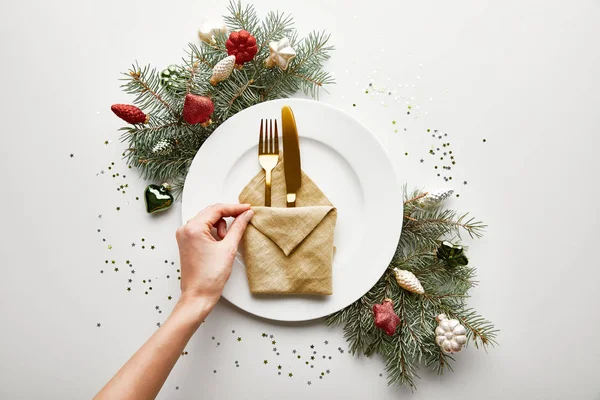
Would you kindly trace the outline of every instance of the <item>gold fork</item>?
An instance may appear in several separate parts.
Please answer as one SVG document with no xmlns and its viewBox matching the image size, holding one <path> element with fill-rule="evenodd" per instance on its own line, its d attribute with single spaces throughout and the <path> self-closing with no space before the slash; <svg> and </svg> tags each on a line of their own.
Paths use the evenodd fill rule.
<svg viewBox="0 0 600 400">
<path fill-rule="evenodd" d="M 259 159 L 259 163 L 264 170 L 266 175 L 265 180 L 265 206 L 270 207 L 271 205 L 271 175 L 273 168 L 277 165 L 279 158 L 279 152 L 278 133 L 277 120 L 275 120 L 275 127 L 273 131 L 273 120 L 264 120 L 265 124 L 264 135 L 263 137 L 263 121 L 261 118 L 261 122 L 258 149 Z"/>
</svg>

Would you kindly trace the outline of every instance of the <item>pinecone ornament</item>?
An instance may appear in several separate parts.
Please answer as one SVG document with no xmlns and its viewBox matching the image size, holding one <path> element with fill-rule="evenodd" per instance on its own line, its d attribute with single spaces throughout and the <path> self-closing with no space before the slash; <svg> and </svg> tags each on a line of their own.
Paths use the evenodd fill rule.
<svg viewBox="0 0 600 400">
<path fill-rule="evenodd" d="M 121 104 L 115 104 L 111 106 L 111 109 L 118 117 L 131 124 L 140 124 L 147 123 L 150 115 L 144 114 L 142 110 L 137 107 L 133 105 Z"/>
<path fill-rule="evenodd" d="M 173 152 L 177 143 L 178 142 L 174 139 L 163 139 L 159 141 L 158 141 L 152 149 L 152 153 L 155 155 L 159 156 L 163 156 L 168 155 Z"/>
<path fill-rule="evenodd" d="M 418 279 L 412 272 L 395 268 L 393 269 L 396 281 L 400 287 L 408 291 L 419 294 L 424 294 L 424 289 Z"/>
<path fill-rule="evenodd" d="M 424 207 L 436 206 L 440 204 L 450 197 L 454 193 L 454 189 L 438 189 L 427 192 L 429 193 L 420 200 L 420 205 Z"/>
<path fill-rule="evenodd" d="M 467 341 L 466 332 L 465 328 L 455 319 L 448 319 L 445 314 L 441 314 L 436 317 L 439 326 L 435 330 L 436 342 L 445 353 L 455 353 L 460 351 Z"/>
<path fill-rule="evenodd" d="M 248 31 L 241 30 L 236 32 L 232 32 L 226 42 L 226 46 L 229 56 L 234 55 L 236 58 L 236 64 L 242 66 L 245 62 L 252 61 L 258 50 L 255 37 L 251 35 Z"/>
<path fill-rule="evenodd" d="M 185 98 L 183 110 L 183 117 L 186 122 L 190 124 L 200 124 L 203 126 L 207 126 L 211 123 L 210 117 L 214 110 L 214 105 L 212 101 L 209 97 L 190 94 L 187 94 Z"/>
<path fill-rule="evenodd" d="M 210 80 L 211 85 L 215 86 L 218 83 L 227 79 L 231 74 L 235 65 L 236 60 L 235 56 L 231 55 L 218 62 L 214 67 L 212 73 Z"/>
</svg>

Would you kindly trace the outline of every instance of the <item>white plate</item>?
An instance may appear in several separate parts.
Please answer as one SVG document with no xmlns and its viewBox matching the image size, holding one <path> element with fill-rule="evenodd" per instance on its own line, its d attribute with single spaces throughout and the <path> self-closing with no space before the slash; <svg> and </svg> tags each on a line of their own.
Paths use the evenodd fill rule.
<svg viewBox="0 0 600 400">
<path fill-rule="evenodd" d="M 200 210 L 213 203 L 238 203 L 237 196 L 248 182 L 260 169 L 257 156 L 258 131 L 261 118 L 278 118 L 280 127 L 281 106 L 290 105 L 294 112 L 300 138 L 302 168 L 322 190 L 339 211 L 335 234 L 336 253 L 333 264 L 333 296 L 268 295 L 254 296 L 249 290 L 243 259 L 238 256 L 234 264 L 232 275 L 223 292 L 223 297 L 245 311 L 269 319 L 284 321 L 302 321 L 326 316 L 349 305 L 369 290 L 385 271 L 397 247 L 403 219 L 403 204 L 401 191 L 393 166 L 381 144 L 369 130 L 345 112 L 319 102 L 299 99 L 284 99 L 259 104 L 236 114 L 217 128 L 196 154 L 186 179 L 182 202 L 182 216 L 184 222 L 195 216 Z"/>
</svg>

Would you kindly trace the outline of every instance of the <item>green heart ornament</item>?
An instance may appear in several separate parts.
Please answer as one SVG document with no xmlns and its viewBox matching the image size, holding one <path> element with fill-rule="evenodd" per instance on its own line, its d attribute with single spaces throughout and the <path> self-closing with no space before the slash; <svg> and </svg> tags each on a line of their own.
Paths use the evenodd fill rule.
<svg viewBox="0 0 600 400">
<path fill-rule="evenodd" d="M 460 246 L 456 246 L 449 242 L 445 241 L 440 244 L 437 250 L 437 258 L 445 261 L 450 268 L 458 266 L 463 266 L 468 265 L 468 261 L 467 257 L 463 253 L 463 248 Z"/>
<path fill-rule="evenodd" d="M 166 210 L 171 206 L 174 200 L 173 196 L 169 193 L 170 185 L 164 182 L 161 186 L 153 184 L 148 185 L 145 190 L 145 197 L 146 209 L 148 213 L 154 213 Z"/>
</svg>

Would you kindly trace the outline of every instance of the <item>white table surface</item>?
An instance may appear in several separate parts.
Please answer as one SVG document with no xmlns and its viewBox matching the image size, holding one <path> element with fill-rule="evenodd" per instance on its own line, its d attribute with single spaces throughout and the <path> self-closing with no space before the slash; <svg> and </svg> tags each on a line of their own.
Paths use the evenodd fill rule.
<svg viewBox="0 0 600 400">
<path fill-rule="evenodd" d="M 275 323 L 253 317 L 222 301 L 195 335 L 159 395 L 163 399 L 381 398 L 596 399 L 600 397 L 598 333 L 600 329 L 598 285 L 600 270 L 597 252 L 598 210 L 599 82 L 600 2 L 524 1 L 484 2 L 384 1 L 378 2 L 317 0 L 289 2 L 255 1 L 261 15 L 276 7 L 294 14 L 300 33 L 313 29 L 328 29 L 337 48 L 328 66 L 338 81 L 321 100 L 350 112 L 377 134 L 410 187 L 446 187 L 433 168 L 436 159 L 427 152 L 447 138 L 457 162 L 451 171 L 452 185 L 460 195 L 448 205 L 470 212 L 490 225 L 484 239 L 474 243 L 468 253 L 481 283 L 472 293 L 470 304 L 498 325 L 500 346 L 486 353 L 470 347 L 456 357 L 455 372 L 438 376 L 424 371 L 416 393 L 387 386 L 382 361 L 349 356 L 340 328 L 326 328 L 322 321 L 296 324 Z M 124 166 L 117 129 L 124 124 L 110 112 L 109 105 L 132 100 L 119 90 L 118 77 L 135 59 L 162 67 L 179 60 L 188 42 L 197 42 L 196 29 L 204 17 L 223 14 L 226 1 L 54 1 L 3 2 L 0 23 L 2 41 L 1 154 L 3 176 L 0 296 L 0 399 L 79 399 L 92 397 L 168 315 L 178 293 L 178 259 L 174 233 L 180 222 L 179 203 L 163 215 L 148 217 L 140 199 L 146 184 Z M 429 136 L 427 128 L 449 134 L 442 140 Z M 152 290 L 144 294 L 142 279 L 152 279 Z M 303 364 L 317 350 L 313 369 Z M 124 195 L 115 189 L 126 182 L 129 186 Z M 413 106 L 408 116 L 406 100 Z"/>
</svg>

